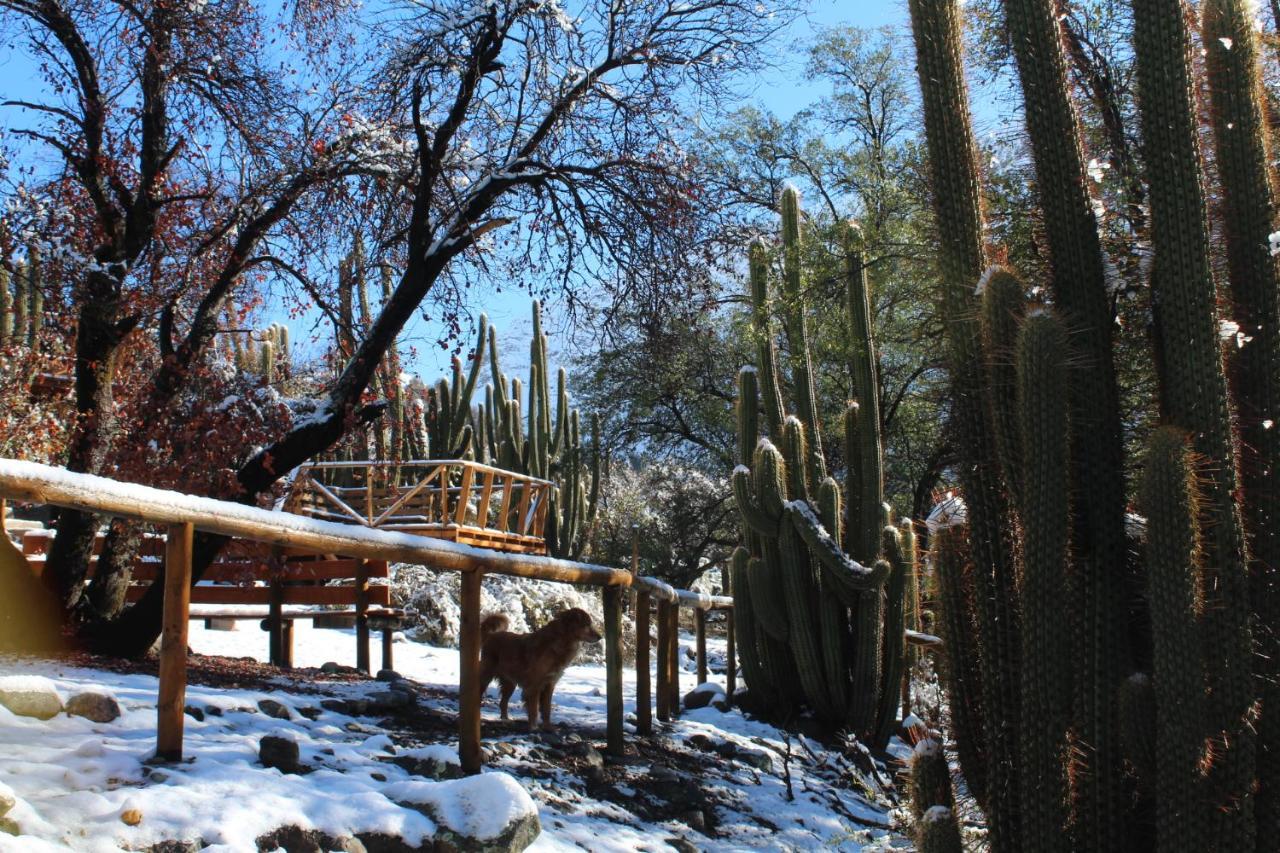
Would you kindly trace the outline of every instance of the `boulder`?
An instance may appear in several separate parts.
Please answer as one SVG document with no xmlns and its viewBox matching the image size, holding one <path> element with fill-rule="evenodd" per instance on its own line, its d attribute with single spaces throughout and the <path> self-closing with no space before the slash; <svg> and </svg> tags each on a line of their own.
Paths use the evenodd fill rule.
<svg viewBox="0 0 1280 853">
<path fill-rule="evenodd" d="M 729 707 L 729 700 L 722 687 L 713 683 L 707 682 L 697 686 L 683 697 L 683 705 L 688 711 L 709 706 L 721 711 L 727 711 Z"/>
<path fill-rule="evenodd" d="M 66 705 L 67 715 L 83 717 L 97 723 L 106 723 L 111 722 L 118 718 L 121 712 L 117 700 L 108 694 L 89 692 L 74 695 Z"/>
<path fill-rule="evenodd" d="M 63 710 L 63 703 L 52 681 L 40 676 L 13 675 L 0 677 L 0 703 L 16 715 L 38 718 L 44 720 L 51 719 Z"/>
<path fill-rule="evenodd" d="M 257 703 L 258 709 L 263 713 L 270 717 L 283 720 L 287 720 L 291 719 L 292 715 L 288 707 L 277 701 L 272 699 L 264 699 Z"/>
<path fill-rule="evenodd" d="M 186 705 L 184 708 L 184 713 L 199 722 L 203 722 L 205 718 L 205 713 L 203 709 L 193 705 Z"/>
<path fill-rule="evenodd" d="M 267 735 L 260 739 L 259 759 L 264 767 L 275 768 L 286 774 L 296 774 L 305 769 L 300 762 L 299 745 L 291 738 L 273 735 Z"/>
<path fill-rule="evenodd" d="M 394 682 L 402 680 L 404 676 L 392 669 L 380 669 L 375 676 L 376 680 L 382 682 Z"/>
<path fill-rule="evenodd" d="M 419 811 L 429 817 L 437 826 L 434 849 L 443 853 L 520 853 L 536 839 L 541 831 L 536 805 L 516 780 L 506 773 L 495 772 L 432 784 L 409 782 L 387 787 L 385 793 L 403 807 Z"/>
<path fill-rule="evenodd" d="M 334 850 L 343 853 L 366 853 L 369 849 L 359 838 L 347 835 L 334 837 L 318 830 L 304 829 L 295 825 L 291 825 L 278 828 L 255 839 L 258 850 L 262 851 L 283 850 L 293 853 L 329 853 Z M 396 850 L 401 848 L 385 847 L 384 850 Z M 406 846 L 402 849 L 409 850 L 416 849 Z"/>
<path fill-rule="evenodd" d="M 320 671 L 325 674 L 336 674 L 340 672 L 341 668 L 337 662 L 333 661 L 326 661 L 320 667 Z"/>
<path fill-rule="evenodd" d="M 16 797 L 11 788 L 3 783 L 0 783 L 0 817 L 6 816 L 16 803 Z"/>
</svg>

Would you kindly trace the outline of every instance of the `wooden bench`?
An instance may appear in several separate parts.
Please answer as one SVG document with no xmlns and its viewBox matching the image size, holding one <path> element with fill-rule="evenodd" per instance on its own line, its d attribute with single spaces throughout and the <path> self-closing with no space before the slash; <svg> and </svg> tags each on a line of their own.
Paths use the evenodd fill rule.
<svg viewBox="0 0 1280 853">
<path fill-rule="evenodd" d="M 387 561 L 372 561 L 280 548 L 236 540 L 230 543 L 191 590 L 190 603 L 201 608 L 190 611 L 190 619 L 203 621 L 208 628 L 214 620 L 225 621 L 258 620 L 269 636 L 269 660 L 278 667 L 293 667 L 293 623 L 298 619 L 351 618 L 357 633 L 357 668 L 370 672 L 369 630 L 382 632 L 382 669 L 392 669 L 392 636 L 404 613 L 390 606 L 389 567 Z M 126 597 L 131 602 L 139 599 L 149 584 L 163 574 L 165 537 L 148 534 L 140 546 Z M 42 572 L 54 531 L 32 530 L 23 534 L 23 554 L 37 575 Z M 91 577 L 105 538 L 100 534 L 96 540 L 89 571 Z M 329 609 L 301 609 L 321 606 Z"/>
</svg>

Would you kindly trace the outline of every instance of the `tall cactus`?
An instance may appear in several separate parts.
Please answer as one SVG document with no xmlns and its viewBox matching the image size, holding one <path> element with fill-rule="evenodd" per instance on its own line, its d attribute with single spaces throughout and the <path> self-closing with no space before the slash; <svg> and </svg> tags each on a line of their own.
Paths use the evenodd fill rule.
<svg viewBox="0 0 1280 853">
<path fill-rule="evenodd" d="M 14 333 L 14 302 L 13 295 L 10 289 L 10 273 L 6 267 L 0 266 L 0 346 L 8 344 Z"/>
<path fill-rule="evenodd" d="M 754 635 L 739 627 L 739 642 L 762 659 L 754 674 L 747 670 L 748 686 L 767 695 L 787 698 L 784 670 L 795 673 L 807 705 L 827 723 L 847 727 L 871 740 L 881 737 L 898 702 L 897 681 L 886 688 L 885 647 L 884 584 L 896 567 L 879 558 L 884 516 L 879 497 L 883 494 L 878 419 L 867 418 L 854 403 L 845 421 L 849 451 L 844 492 L 829 474 L 820 440 L 815 386 L 807 336 L 800 257 L 800 211 L 798 194 L 789 187 L 781 197 L 783 273 L 782 312 L 791 347 L 791 377 L 800 417 L 788 415 L 782 398 L 783 379 L 776 356 L 768 280 L 767 248 L 757 241 L 749 252 L 752 328 L 759 364 L 739 374 L 739 465 L 732 474 L 732 486 L 744 524 L 744 544 L 736 564 L 745 566 L 738 598 L 749 598 Z M 874 347 L 870 335 L 864 268 L 856 235 L 849 231 L 847 248 L 851 321 L 860 350 L 854 358 L 855 393 L 875 414 Z M 897 631 L 901 634 L 906 567 L 899 547 L 892 605 L 897 608 Z M 757 376 L 764 390 L 763 408 L 768 437 L 756 440 L 760 427 Z M 889 539 L 898 546 L 898 532 L 893 529 Z M 901 644 L 891 644 L 901 658 Z M 784 653 L 792 665 L 777 659 Z"/>
<path fill-rule="evenodd" d="M 964 264 L 980 256 L 981 228 L 961 63 L 957 0 L 911 0 L 944 278 L 958 271 L 981 283 L 983 311 L 944 291 L 959 442 L 980 444 L 963 466 L 972 567 L 955 559 L 957 532 L 935 536 L 953 712 L 979 679 L 982 713 L 1009 718 L 1000 681 L 1010 671 L 1022 680 L 1018 754 L 1002 759 L 999 724 L 976 736 L 971 720 L 957 714 L 958 751 L 967 774 L 973 764 L 991 824 L 993 849 L 1274 849 L 1280 754 L 1258 750 L 1255 722 L 1261 696 L 1262 741 L 1280 736 L 1280 726 L 1268 729 L 1275 679 L 1275 559 L 1250 561 L 1249 549 L 1276 546 L 1275 440 L 1264 426 L 1277 401 L 1277 306 L 1280 269 L 1268 251 L 1275 211 L 1252 17 L 1240 0 L 1205 0 L 1202 39 L 1216 141 L 1223 221 L 1211 226 L 1207 207 L 1192 37 L 1181 0 L 1133 0 L 1134 57 L 1151 214 L 1152 294 L 1163 427 L 1151 437 L 1140 497 L 1146 515 L 1145 572 L 1125 555 L 1122 433 L 1113 409 L 1112 327 L 1083 165 L 1084 155 L 1059 38 L 1058 4 L 1045 0 L 1005 0 L 1007 21 L 1021 82 L 1048 254 L 1053 313 L 1019 317 L 1021 289 L 1008 272 L 980 277 Z M 997 453 L 1019 512 L 1004 535 L 1020 535 L 1022 567 L 1011 614 L 1022 640 L 1021 659 L 988 628 L 1006 587 L 984 569 L 980 551 L 1000 552 L 990 492 L 973 490 L 990 452 Z M 1236 322 L 1225 367 L 1210 238 L 1224 234 Z M 966 359 L 984 365 L 990 433 L 974 433 L 971 404 L 982 392 Z M 977 358 L 965 320 L 981 313 L 986 358 Z M 1001 791 L 1014 772 L 1023 806 L 1013 810 Z M 1015 330 L 1019 340 L 1013 389 L 1007 357 Z M 1134 618 L 1137 591 L 1150 609 L 1150 624 Z M 1152 656 L 1151 675 L 1127 669 Z M 1118 767 L 1121 745 L 1130 753 L 1130 771 Z M 1253 613 L 1263 628 L 1255 659 Z M 1068 641 L 1066 623 L 1078 626 L 1076 640 Z M 976 624 L 976 644 L 963 632 Z"/>
<path fill-rule="evenodd" d="M 973 303 L 973 289 L 986 267 L 980 183 L 962 60 L 961 3 L 957 0 L 910 0 L 909 6 L 916 49 L 935 220 L 940 223 L 938 265 L 941 281 L 939 304 L 946 331 L 947 359 L 955 405 L 953 420 L 961 461 L 960 480 L 968 510 L 972 566 L 974 622 L 977 628 L 984 734 L 982 746 L 972 751 L 985 753 L 985 804 L 993 849 L 1011 849 L 1019 837 L 1020 794 L 1017 746 L 1020 716 L 1019 663 L 1019 619 L 1015 591 L 1016 565 L 1013 539 L 1016 525 L 997 459 L 995 433 L 984 402 L 983 361 L 978 316 Z M 969 602 L 950 601 L 957 608 Z"/>
<path fill-rule="evenodd" d="M 1280 428 L 1274 427 L 1280 412 L 1280 260 L 1270 247 L 1270 235 L 1276 231 L 1277 195 L 1259 59 L 1259 41 L 1251 6 L 1241 0 L 1206 0 L 1202 6 L 1205 61 L 1215 140 L 1215 160 L 1221 184 L 1224 213 L 1234 225 L 1225 231 L 1228 280 L 1234 321 L 1239 327 L 1237 346 L 1229 346 L 1229 372 L 1239 428 L 1241 473 L 1258 652 L 1254 660 L 1263 703 L 1258 758 L 1259 792 L 1257 806 L 1258 850 L 1280 835 L 1280 626 L 1280 586 L 1274 576 L 1280 564 Z"/>
</svg>

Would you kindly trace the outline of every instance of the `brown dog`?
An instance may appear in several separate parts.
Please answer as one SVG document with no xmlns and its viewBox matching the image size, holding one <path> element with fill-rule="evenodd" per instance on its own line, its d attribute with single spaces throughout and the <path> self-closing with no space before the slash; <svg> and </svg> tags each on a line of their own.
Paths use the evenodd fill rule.
<svg viewBox="0 0 1280 853">
<path fill-rule="evenodd" d="M 508 631 L 509 621 L 506 616 L 499 614 L 488 615 L 481 623 L 480 689 L 482 697 L 495 676 L 499 681 L 501 692 L 500 706 L 502 719 L 509 720 L 508 703 L 517 685 L 521 688 L 531 733 L 539 728 L 538 716 L 540 708 L 542 725 L 550 727 L 551 701 L 553 692 L 564 671 L 576 656 L 582 643 L 601 641 L 601 634 L 595 630 L 588 613 L 577 607 L 560 613 L 546 625 L 530 634 L 517 634 Z"/>
</svg>

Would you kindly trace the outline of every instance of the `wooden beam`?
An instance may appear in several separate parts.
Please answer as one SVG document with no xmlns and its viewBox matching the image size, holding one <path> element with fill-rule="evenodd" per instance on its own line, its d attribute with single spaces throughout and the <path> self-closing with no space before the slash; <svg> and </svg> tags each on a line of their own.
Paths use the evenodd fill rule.
<svg viewBox="0 0 1280 853">
<path fill-rule="evenodd" d="M 164 761 L 182 761 L 182 755 L 188 636 L 189 594 L 191 583 L 194 528 L 191 522 L 169 526 L 166 556 L 157 713 L 157 758 Z"/>
<path fill-rule="evenodd" d="M 657 673 L 656 696 L 656 713 L 659 721 L 666 722 L 671 719 L 669 703 L 670 693 L 668 686 L 669 670 L 667 665 L 670 625 L 668 614 L 673 605 L 660 599 L 657 606 Z"/>
<path fill-rule="evenodd" d="M 3 458 L 0 462 L 0 496 L 32 503 L 49 504 L 116 516 L 142 519 L 159 524 L 192 523 L 197 530 L 269 544 L 321 553 L 430 566 L 435 570 L 476 571 L 586 584 L 630 586 L 631 574 L 625 570 L 542 556 L 499 552 L 422 536 L 337 523 L 127 483 L 91 475 L 73 474 L 57 467 Z"/>
<path fill-rule="evenodd" d="M 707 648 L 706 643 L 706 611 L 702 609 L 695 609 L 696 659 L 697 681 L 699 685 L 708 682 Z"/>
<path fill-rule="evenodd" d="M 606 587 L 602 589 L 606 654 L 607 753 L 620 758 L 625 754 L 623 722 L 623 661 L 621 642 L 622 600 L 623 590 L 618 587 Z"/>
<path fill-rule="evenodd" d="M 461 600 L 459 712 L 459 756 L 462 769 L 469 774 L 479 773 L 482 765 L 480 717 L 480 695 L 479 672 L 480 640 L 481 572 L 463 574 Z"/>
<path fill-rule="evenodd" d="M 648 735 L 652 733 L 652 707 L 650 657 L 650 595 L 646 592 L 637 592 L 636 597 L 635 628 L 636 636 L 635 659 L 637 734 Z"/>
</svg>

